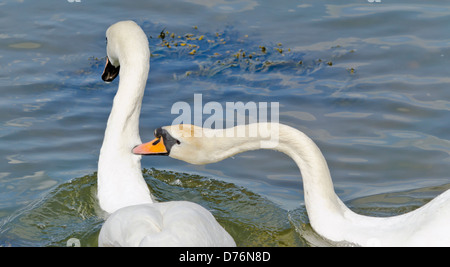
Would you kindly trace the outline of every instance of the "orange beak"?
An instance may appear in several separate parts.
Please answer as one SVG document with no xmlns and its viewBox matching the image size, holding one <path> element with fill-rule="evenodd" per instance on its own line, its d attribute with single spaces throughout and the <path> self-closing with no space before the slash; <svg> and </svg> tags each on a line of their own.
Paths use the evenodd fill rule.
<svg viewBox="0 0 450 267">
<path fill-rule="evenodd" d="M 141 155 L 167 155 L 169 154 L 164 144 L 163 136 L 155 139 L 150 142 L 136 146 L 132 151 L 134 154 Z"/>
</svg>

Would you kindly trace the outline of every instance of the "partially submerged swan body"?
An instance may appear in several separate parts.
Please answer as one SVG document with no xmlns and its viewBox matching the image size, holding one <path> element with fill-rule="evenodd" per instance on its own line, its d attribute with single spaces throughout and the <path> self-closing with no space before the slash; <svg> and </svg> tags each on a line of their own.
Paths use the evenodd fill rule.
<svg viewBox="0 0 450 267">
<path fill-rule="evenodd" d="M 285 153 L 295 161 L 299 168 L 303 179 L 305 204 L 310 222 L 313 229 L 324 238 L 337 242 L 348 242 L 362 246 L 450 246 L 450 190 L 446 191 L 425 205 L 409 213 L 391 217 L 373 217 L 356 214 L 345 205 L 335 193 L 327 163 L 319 148 L 310 138 L 303 133 L 291 127 L 275 123 L 261 123 L 255 124 L 238 126 L 231 129 L 205 129 L 190 125 L 176 125 L 159 128 L 155 132 L 156 140 L 134 147 L 133 152 L 140 155 L 165 155 L 194 164 L 207 164 L 217 162 L 242 152 L 264 148 L 268 148 Z M 247 133 L 241 138 L 239 133 Z"/>
<path fill-rule="evenodd" d="M 101 229 L 98 242 L 99 246 L 235 246 L 234 240 L 220 225 L 209 211 L 197 204 L 185 201 L 178 201 L 159 203 L 154 200 L 142 175 L 141 164 L 141 156 L 132 154 L 132 148 L 141 143 L 139 132 L 139 116 L 149 70 L 150 51 L 146 35 L 138 25 L 131 21 L 122 21 L 111 26 L 107 31 L 107 64 L 101 79 L 110 82 L 120 74 L 119 87 L 114 100 L 112 109 L 108 120 L 103 143 L 100 153 L 98 167 L 98 190 L 97 195 L 100 206 L 109 216 Z"/>
</svg>

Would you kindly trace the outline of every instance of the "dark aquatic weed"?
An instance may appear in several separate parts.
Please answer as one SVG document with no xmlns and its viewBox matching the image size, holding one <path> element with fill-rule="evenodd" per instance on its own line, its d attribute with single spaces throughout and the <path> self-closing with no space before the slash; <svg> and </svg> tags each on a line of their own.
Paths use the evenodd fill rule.
<svg viewBox="0 0 450 267">
<path fill-rule="evenodd" d="M 337 66 L 338 61 L 344 54 L 355 53 L 354 49 L 347 51 L 338 45 L 330 47 L 329 54 L 326 58 L 315 58 L 311 55 L 284 46 L 282 40 L 271 43 L 253 39 L 250 34 L 242 34 L 238 31 L 231 28 L 212 32 L 203 32 L 195 25 L 192 32 L 179 33 L 173 32 L 166 28 L 156 25 L 144 25 L 145 32 L 157 32 L 149 35 L 152 63 L 157 64 L 161 62 L 167 63 L 168 60 L 175 60 L 181 64 L 186 61 L 180 73 L 177 69 L 172 75 L 176 80 L 195 77 L 213 77 L 222 73 L 233 74 L 276 72 L 291 73 L 295 76 L 312 74 L 318 70 Z M 97 67 L 103 64 L 103 60 L 92 56 L 89 60 L 93 66 Z M 342 74 L 351 75 L 357 71 L 353 68 L 345 68 Z"/>
<path fill-rule="evenodd" d="M 290 48 L 284 46 L 281 41 L 271 44 L 263 44 L 259 41 L 255 41 L 246 34 L 242 35 L 238 32 L 231 29 L 215 32 L 202 32 L 197 26 L 193 26 L 194 33 L 177 33 L 164 29 L 159 35 L 157 39 L 149 39 L 154 62 L 167 58 L 194 61 L 199 69 L 191 69 L 181 74 L 173 74 L 178 79 L 194 76 L 192 75 L 211 77 L 227 70 L 246 72 L 252 73 L 269 71 L 275 68 L 284 71 L 293 71 L 297 73 L 319 68 L 333 66 L 332 60 L 303 60 L 304 53 L 299 52 L 295 52 Z"/>
</svg>

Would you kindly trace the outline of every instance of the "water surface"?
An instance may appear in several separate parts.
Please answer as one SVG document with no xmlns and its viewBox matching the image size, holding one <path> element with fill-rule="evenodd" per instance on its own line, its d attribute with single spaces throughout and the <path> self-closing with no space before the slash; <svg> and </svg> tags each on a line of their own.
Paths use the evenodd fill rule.
<svg viewBox="0 0 450 267">
<path fill-rule="evenodd" d="M 65 246 L 69 238 L 78 238 L 83 246 L 94 246 L 102 222 L 95 197 L 96 170 L 99 151 L 117 83 L 105 84 L 100 80 L 105 58 L 105 30 L 118 20 L 132 19 L 142 26 L 149 38 L 152 53 L 151 68 L 141 116 L 141 135 L 144 140 L 151 139 L 155 128 L 170 124 L 178 116 L 170 112 L 173 102 L 184 101 L 193 104 L 195 93 L 202 93 L 203 101 L 232 102 L 280 102 L 280 122 L 302 130 L 317 142 L 328 162 L 338 195 L 355 211 L 374 216 L 386 216 L 403 213 L 422 205 L 449 187 L 448 168 L 450 147 L 449 114 L 450 105 L 448 65 L 450 61 L 450 6 L 437 1 L 382 1 L 374 4 L 364 0 L 354 1 L 205 1 L 193 0 L 120 2 L 116 1 L 0 1 L 0 190 L 0 246 Z M 294 246 L 333 245 L 315 236 L 309 225 L 303 201 L 303 188 L 297 166 L 287 156 L 271 151 L 256 151 L 242 154 L 218 163 L 205 166 L 194 166 L 166 157 L 146 157 L 142 162 L 148 184 L 160 201 L 184 199 L 200 203 L 210 209 L 241 246 Z M 163 29 L 168 33 L 165 40 L 171 44 L 170 49 L 158 37 Z M 189 44 L 175 46 L 175 42 Z"/>
</svg>

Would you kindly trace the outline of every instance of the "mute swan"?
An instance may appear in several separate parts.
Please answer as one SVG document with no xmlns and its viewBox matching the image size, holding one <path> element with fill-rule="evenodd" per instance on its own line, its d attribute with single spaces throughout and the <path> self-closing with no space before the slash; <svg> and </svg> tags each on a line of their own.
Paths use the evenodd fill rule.
<svg viewBox="0 0 450 267">
<path fill-rule="evenodd" d="M 110 82 L 120 73 L 120 79 L 119 86 L 107 124 L 103 144 L 101 148 L 98 165 L 98 191 L 97 195 L 100 206 L 103 210 L 110 214 L 100 232 L 98 240 L 99 246 L 236 246 L 233 238 L 220 226 L 211 213 L 199 205 L 184 201 L 177 201 L 162 203 L 157 203 L 153 198 L 143 178 L 140 161 L 141 157 L 132 153 L 132 148 L 141 143 L 139 132 L 139 118 L 142 100 L 148 75 L 150 55 L 148 40 L 145 34 L 137 24 L 131 21 L 123 21 L 113 25 L 106 31 L 107 41 L 107 64 L 101 79 Z"/>
<path fill-rule="evenodd" d="M 205 164 L 217 162 L 242 152 L 264 148 L 270 148 L 284 153 L 291 157 L 297 164 L 303 178 L 305 204 L 312 228 L 319 234 L 329 240 L 339 242 L 344 241 L 363 246 L 450 246 L 450 189 L 443 193 L 422 207 L 406 214 L 390 217 L 374 217 L 359 215 L 350 210 L 336 195 L 326 160 L 319 149 L 313 141 L 303 133 L 286 125 L 271 123 L 245 125 L 223 130 L 204 129 L 196 126 L 188 125 L 176 125 L 159 128 L 155 132 L 156 139 L 148 143 L 139 145 L 133 149 L 134 154 L 147 155 L 165 155 L 194 164 Z M 253 137 L 235 137 L 239 134 Z"/>
</svg>

